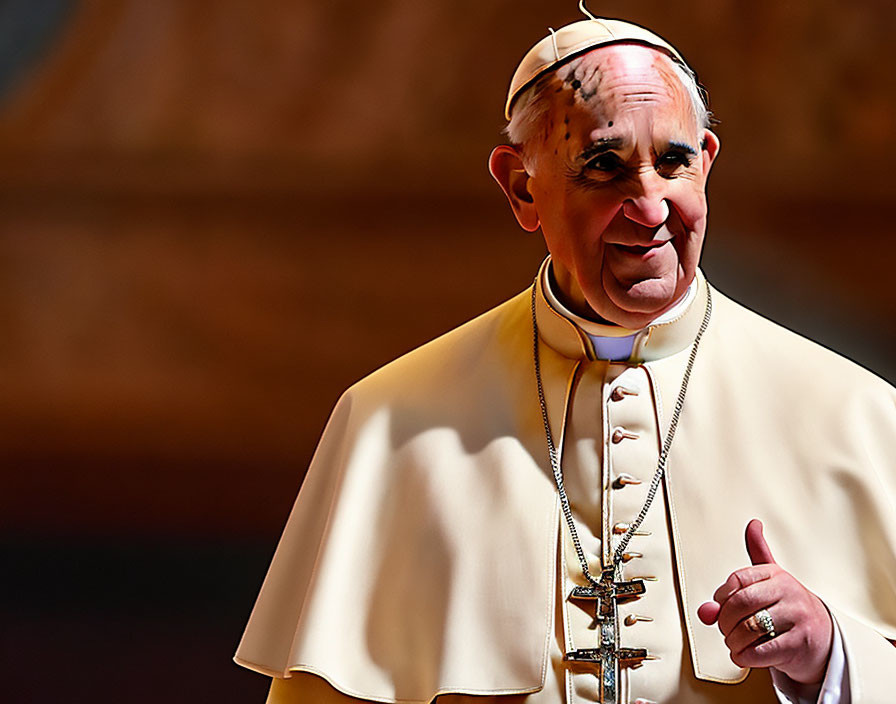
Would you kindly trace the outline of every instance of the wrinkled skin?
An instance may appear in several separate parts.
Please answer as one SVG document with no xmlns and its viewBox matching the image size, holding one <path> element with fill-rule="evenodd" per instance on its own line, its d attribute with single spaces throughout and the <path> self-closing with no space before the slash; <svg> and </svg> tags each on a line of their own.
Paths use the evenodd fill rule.
<svg viewBox="0 0 896 704">
<path fill-rule="evenodd" d="M 708 130 L 698 128 L 691 99 L 664 53 L 639 45 L 623 44 L 599 48 L 587 54 L 575 72 L 555 77 L 545 138 L 527 146 L 529 172 L 523 165 L 522 155 L 513 147 L 498 147 L 492 155 L 490 169 L 505 191 L 521 226 L 531 232 L 540 227 L 552 256 L 554 274 L 564 300 L 577 314 L 638 330 L 670 307 L 682 296 L 695 275 L 705 234 L 707 209 L 705 191 L 709 171 L 719 147 L 718 139 Z"/>
<path fill-rule="evenodd" d="M 829 612 L 820 599 L 776 563 L 763 535 L 761 522 L 755 519 L 747 525 L 745 539 L 752 566 L 736 570 L 714 593 L 713 600 L 702 604 L 697 614 L 706 625 L 717 624 L 734 663 L 742 667 L 773 667 L 785 673 L 793 680 L 806 684 L 822 683 L 827 668 L 833 637 L 833 623 Z M 775 624 L 776 637 L 769 640 L 748 627 L 747 620 L 760 609 L 767 609 Z"/>
</svg>

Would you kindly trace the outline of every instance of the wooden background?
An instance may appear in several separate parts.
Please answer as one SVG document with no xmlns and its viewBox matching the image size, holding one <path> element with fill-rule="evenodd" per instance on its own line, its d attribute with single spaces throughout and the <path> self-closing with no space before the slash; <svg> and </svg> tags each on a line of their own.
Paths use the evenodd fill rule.
<svg viewBox="0 0 896 704">
<path fill-rule="evenodd" d="M 376 367 L 527 287 L 545 250 L 537 236 L 520 232 L 485 167 L 489 150 L 501 138 L 503 94 L 517 60 L 547 29 L 579 18 L 575 3 L 526 0 L 389 0 L 377 3 L 210 0 L 15 0 L 0 7 L 0 441 L 4 556 L 12 575 L 3 586 L 0 685 L 18 701 L 263 701 L 265 681 L 228 663 L 318 435 L 340 391 Z M 711 215 L 704 269 L 717 287 L 770 317 L 835 348 L 891 380 L 896 379 L 893 194 L 896 102 L 889 50 L 896 6 L 884 0 L 793 0 L 592 2 L 596 11 L 645 23 L 677 45 L 708 86 L 723 145 L 710 186 Z"/>
</svg>

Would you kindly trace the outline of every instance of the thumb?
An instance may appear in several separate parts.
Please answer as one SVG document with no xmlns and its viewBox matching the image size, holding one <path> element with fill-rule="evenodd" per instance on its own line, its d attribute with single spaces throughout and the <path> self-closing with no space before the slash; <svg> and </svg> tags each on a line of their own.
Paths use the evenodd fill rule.
<svg viewBox="0 0 896 704">
<path fill-rule="evenodd" d="M 775 560 L 768 545 L 764 539 L 762 522 L 757 519 L 752 519 L 748 524 L 745 532 L 746 548 L 753 565 L 766 564 L 775 564 Z"/>
<path fill-rule="evenodd" d="M 721 609 L 720 605 L 714 601 L 710 601 L 702 604 L 698 607 L 697 614 L 700 620 L 706 625 L 712 625 L 717 621 L 719 613 Z"/>
</svg>

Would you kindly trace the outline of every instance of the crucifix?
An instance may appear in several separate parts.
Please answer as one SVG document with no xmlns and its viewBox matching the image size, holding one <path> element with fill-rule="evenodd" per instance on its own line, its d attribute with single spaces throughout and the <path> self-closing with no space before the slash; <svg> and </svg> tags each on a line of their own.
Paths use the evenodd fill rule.
<svg viewBox="0 0 896 704">
<path fill-rule="evenodd" d="M 598 583 L 587 586 L 581 586 L 574 588 L 569 598 L 595 601 L 596 618 L 600 631 L 599 647 L 575 650 L 566 654 L 566 659 L 570 661 L 597 664 L 600 669 L 600 703 L 605 704 L 620 704 L 618 684 L 620 668 L 625 667 L 634 667 L 649 658 L 646 648 L 619 648 L 618 615 L 618 602 L 636 598 L 647 591 L 643 580 L 617 581 L 617 566 L 608 566 L 603 569 Z"/>
</svg>

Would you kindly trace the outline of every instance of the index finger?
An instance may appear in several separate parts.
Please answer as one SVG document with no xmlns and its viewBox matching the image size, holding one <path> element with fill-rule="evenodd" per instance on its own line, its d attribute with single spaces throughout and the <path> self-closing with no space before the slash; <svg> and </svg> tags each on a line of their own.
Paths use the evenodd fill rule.
<svg viewBox="0 0 896 704">
<path fill-rule="evenodd" d="M 736 592 L 752 584 L 769 579 L 772 573 L 771 565 L 762 564 L 743 568 L 732 573 L 725 582 L 714 592 L 713 599 L 721 606 Z"/>
</svg>

